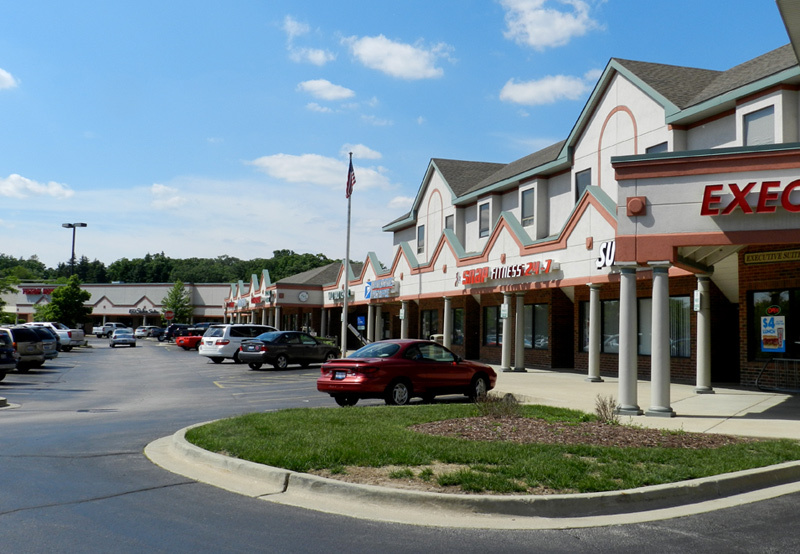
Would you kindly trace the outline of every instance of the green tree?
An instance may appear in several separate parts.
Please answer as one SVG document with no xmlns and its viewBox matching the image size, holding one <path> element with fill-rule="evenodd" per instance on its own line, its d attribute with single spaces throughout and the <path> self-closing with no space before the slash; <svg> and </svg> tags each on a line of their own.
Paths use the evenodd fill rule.
<svg viewBox="0 0 800 554">
<path fill-rule="evenodd" d="M 189 292 L 186 290 L 183 281 L 177 280 L 166 296 L 162 301 L 162 313 L 168 311 L 172 311 L 174 315 L 173 321 L 178 322 L 188 322 L 192 316 L 193 308 Z"/>
<path fill-rule="evenodd" d="M 18 293 L 18 290 L 13 286 L 20 282 L 13 276 L 7 277 L 0 277 L 0 323 L 13 323 L 16 314 L 6 313 L 4 310 L 6 303 L 1 296 L 4 294 Z"/>
<path fill-rule="evenodd" d="M 55 288 L 51 296 L 51 301 L 47 304 L 36 306 L 34 318 L 37 321 L 57 321 L 69 326 L 82 326 L 89 318 L 92 312 L 92 308 L 85 305 L 86 301 L 90 300 L 91 294 L 80 287 L 81 283 L 78 276 L 74 275 L 67 280 L 67 285 Z"/>
</svg>

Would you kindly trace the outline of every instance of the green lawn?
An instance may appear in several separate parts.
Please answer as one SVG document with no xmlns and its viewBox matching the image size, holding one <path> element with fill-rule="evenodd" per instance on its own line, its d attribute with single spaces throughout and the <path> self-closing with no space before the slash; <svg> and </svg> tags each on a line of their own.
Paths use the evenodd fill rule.
<svg viewBox="0 0 800 554">
<path fill-rule="evenodd" d="M 397 472 L 400 477 L 430 478 L 429 471 L 419 468 L 435 462 L 464 465 L 469 468 L 437 476 L 439 484 L 467 492 L 519 493 L 542 487 L 564 492 L 590 492 L 616 490 L 673 482 L 765 466 L 800 459 L 800 442 L 788 440 L 761 441 L 701 450 L 666 448 L 627 448 L 590 446 L 522 445 L 505 442 L 482 442 L 426 435 L 409 430 L 409 426 L 426 422 L 480 415 L 476 404 L 434 404 L 404 407 L 372 406 L 345 408 L 295 409 L 266 413 L 256 413 L 219 421 L 190 430 L 186 436 L 188 441 L 204 449 L 256 462 L 301 472 L 326 469 L 343 473 L 347 466 L 408 466 L 408 471 Z M 519 406 L 523 416 L 578 423 L 595 419 L 593 414 L 543 406 Z"/>
</svg>

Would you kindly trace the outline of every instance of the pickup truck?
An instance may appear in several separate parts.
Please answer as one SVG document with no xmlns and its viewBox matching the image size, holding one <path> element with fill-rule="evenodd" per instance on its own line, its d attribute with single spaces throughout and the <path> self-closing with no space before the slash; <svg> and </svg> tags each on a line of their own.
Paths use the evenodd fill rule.
<svg viewBox="0 0 800 554">
<path fill-rule="evenodd" d="M 48 328 L 59 336 L 59 340 L 61 344 L 61 350 L 68 353 L 73 347 L 82 346 L 86 344 L 84 329 L 70 328 L 63 324 L 58 322 L 32 322 L 25 325 L 28 326 L 40 326 Z"/>
<path fill-rule="evenodd" d="M 129 327 L 121 323 L 113 322 L 108 322 L 101 326 L 97 326 L 93 327 L 92 333 L 98 338 L 107 337 L 111 336 L 115 330 L 120 329 L 125 329 Z"/>
</svg>

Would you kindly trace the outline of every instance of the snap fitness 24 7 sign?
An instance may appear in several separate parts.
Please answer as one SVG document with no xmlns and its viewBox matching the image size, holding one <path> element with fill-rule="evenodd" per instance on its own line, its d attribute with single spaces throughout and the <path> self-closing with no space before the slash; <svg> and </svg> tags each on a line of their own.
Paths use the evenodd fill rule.
<svg viewBox="0 0 800 554">
<path fill-rule="evenodd" d="M 493 266 L 488 266 L 464 271 L 462 275 L 456 274 L 456 284 L 467 285 L 479 284 L 495 280 L 529 277 L 550 273 L 558 268 L 559 264 L 551 259 L 542 261 L 528 262 L 522 264 Z"/>
</svg>

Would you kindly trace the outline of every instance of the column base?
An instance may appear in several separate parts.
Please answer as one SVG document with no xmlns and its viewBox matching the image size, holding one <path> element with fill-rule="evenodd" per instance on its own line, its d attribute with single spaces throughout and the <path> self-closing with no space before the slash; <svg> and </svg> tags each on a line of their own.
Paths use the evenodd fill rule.
<svg viewBox="0 0 800 554">
<path fill-rule="evenodd" d="M 515 368 L 511 371 L 515 372 L 522 373 L 527 373 L 527 372 L 526 368 L 522 367 L 520 368 Z"/>
<path fill-rule="evenodd" d="M 615 414 L 626 416 L 638 416 L 643 415 L 643 411 L 637 406 L 618 406 L 615 410 Z"/>
<path fill-rule="evenodd" d="M 598 383 L 600 382 L 604 382 L 602 378 L 600 377 L 595 377 L 589 376 L 591 377 L 586 377 L 585 380 L 587 382 L 594 382 Z"/>
<path fill-rule="evenodd" d="M 695 388 L 695 393 L 698 394 L 715 394 L 715 391 L 710 387 L 701 387 L 699 386 Z"/>
<path fill-rule="evenodd" d="M 510 367 L 502 367 L 501 370 L 503 372 L 513 372 L 514 370 Z"/>
<path fill-rule="evenodd" d="M 662 408 L 649 408 L 645 414 L 648 417 L 662 417 L 667 418 L 676 417 L 676 413 L 670 408 Z"/>
</svg>

